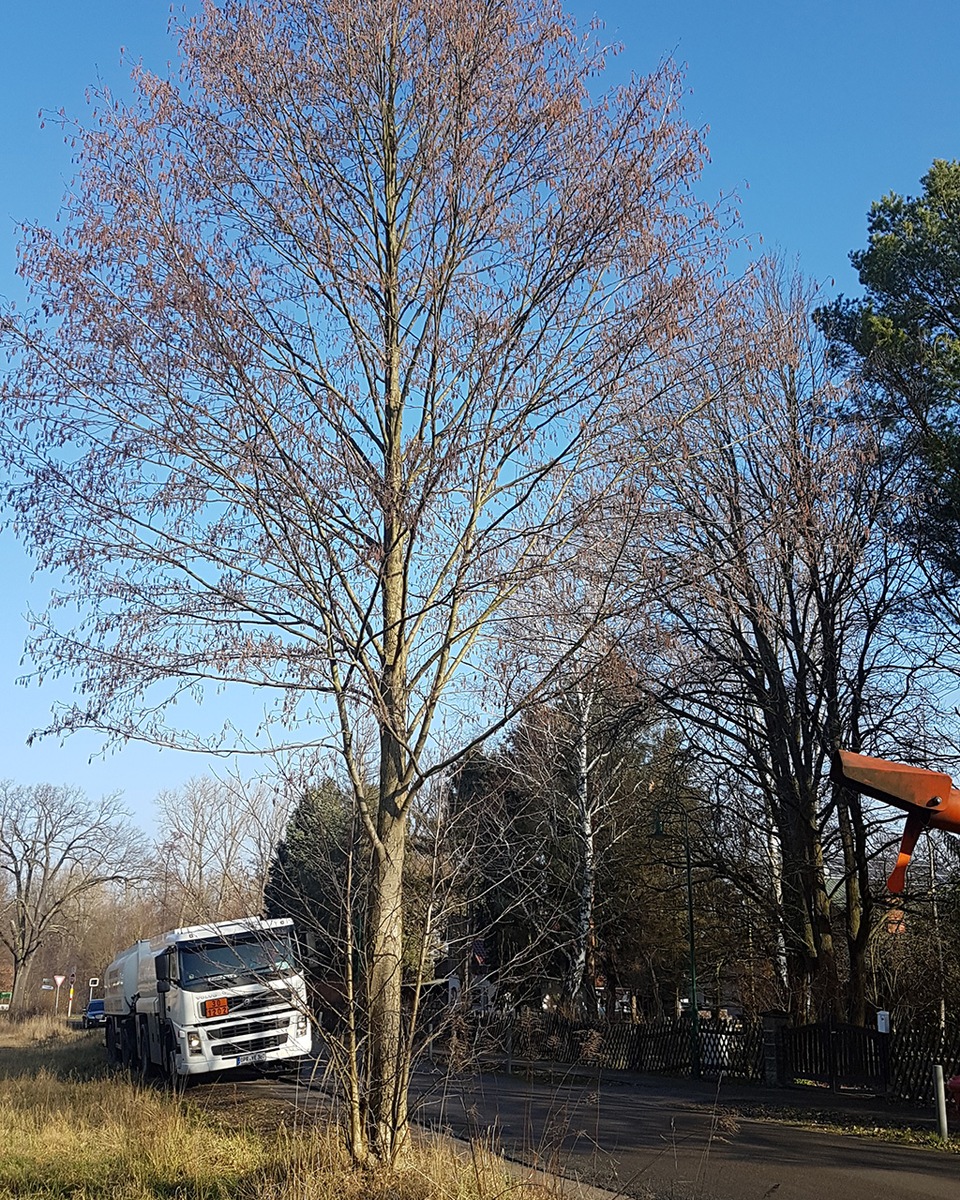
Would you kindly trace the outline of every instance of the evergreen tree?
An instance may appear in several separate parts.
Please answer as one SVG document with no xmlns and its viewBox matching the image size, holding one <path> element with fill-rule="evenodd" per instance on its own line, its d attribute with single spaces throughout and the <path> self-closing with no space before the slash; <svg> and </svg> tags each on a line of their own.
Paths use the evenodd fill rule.
<svg viewBox="0 0 960 1200">
<path fill-rule="evenodd" d="M 914 198 L 891 193 L 872 205 L 868 220 L 868 247 L 849 255 L 866 293 L 861 300 L 840 299 L 816 313 L 816 320 L 832 342 L 837 359 L 859 372 L 868 402 L 882 411 L 892 426 L 891 450 L 913 456 L 919 485 L 918 494 L 903 525 L 921 554 L 955 580 L 960 576 L 960 444 L 958 423 L 960 392 L 960 162 L 937 160 L 921 181 L 922 193 Z"/>
</svg>

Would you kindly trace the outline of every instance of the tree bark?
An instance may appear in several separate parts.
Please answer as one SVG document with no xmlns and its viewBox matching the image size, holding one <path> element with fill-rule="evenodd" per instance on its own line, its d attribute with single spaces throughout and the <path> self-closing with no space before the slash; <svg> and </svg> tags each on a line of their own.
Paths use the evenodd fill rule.
<svg viewBox="0 0 960 1200">
<path fill-rule="evenodd" d="M 371 1149 L 380 1161 L 393 1162 L 403 1151 L 408 1139 L 406 1086 L 407 1071 L 402 1024 L 402 946 L 403 942 L 402 881 L 406 831 L 406 817 L 389 810 L 379 820 L 379 843 L 372 867 L 367 941 L 369 958 L 367 983 L 369 1023 L 368 1118 Z M 381 804 L 381 810 L 394 806 Z"/>
<path fill-rule="evenodd" d="M 10 1003 L 10 1013 L 22 1013 L 27 1011 L 26 997 L 32 964 L 31 960 L 19 960 L 15 958 L 13 964 L 12 993 Z"/>
<path fill-rule="evenodd" d="M 590 800 L 589 723 L 593 697 L 592 691 L 578 686 L 576 694 L 575 794 L 574 798 L 577 833 L 580 846 L 579 881 L 573 951 L 568 986 L 574 1007 L 582 1006 L 587 1016 L 597 1016 L 597 1001 L 595 983 L 594 912 L 596 879 L 596 864 L 594 815 Z"/>
</svg>

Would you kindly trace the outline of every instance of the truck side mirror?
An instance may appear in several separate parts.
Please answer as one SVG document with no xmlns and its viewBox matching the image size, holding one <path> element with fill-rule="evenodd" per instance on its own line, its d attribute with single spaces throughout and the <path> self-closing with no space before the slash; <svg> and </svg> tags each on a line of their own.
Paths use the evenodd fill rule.
<svg viewBox="0 0 960 1200">
<path fill-rule="evenodd" d="M 157 992 L 162 994 L 169 991 L 173 981 L 171 969 L 171 955 L 168 949 L 154 958 L 155 973 L 157 981 Z"/>
</svg>

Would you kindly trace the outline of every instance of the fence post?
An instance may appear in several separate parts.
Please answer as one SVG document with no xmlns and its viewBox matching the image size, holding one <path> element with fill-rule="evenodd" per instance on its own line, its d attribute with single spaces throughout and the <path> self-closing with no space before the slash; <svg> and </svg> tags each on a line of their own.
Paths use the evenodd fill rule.
<svg viewBox="0 0 960 1200">
<path fill-rule="evenodd" d="M 933 1068 L 934 1074 L 934 1081 L 935 1097 L 937 1108 L 939 1136 L 944 1142 L 949 1139 L 945 1094 L 943 1068 L 941 1063 L 935 1063 Z"/>
<path fill-rule="evenodd" d="M 763 1075 L 763 1083 L 772 1086 L 781 1086 L 783 1082 L 782 1053 L 782 1032 L 788 1023 L 788 1014 L 778 1011 L 762 1013 Z"/>
<path fill-rule="evenodd" d="M 885 1010 L 878 1010 L 876 1017 L 879 1055 L 883 1090 L 884 1094 L 889 1094 L 891 1083 L 890 1045 L 890 1013 Z"/>
</svg>

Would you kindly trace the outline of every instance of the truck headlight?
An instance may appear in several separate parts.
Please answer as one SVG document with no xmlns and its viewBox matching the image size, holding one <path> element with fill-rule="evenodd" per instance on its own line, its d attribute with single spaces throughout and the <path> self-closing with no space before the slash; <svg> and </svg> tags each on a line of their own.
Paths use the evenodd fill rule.
<svg viewBox="0 0 960 1200">
<path fill-rule="evenodd" d="M 187 1031 L 187 1043 L 189 1054 L 202 1054 L 201 1038 L 197 1031 Z"/>
<path fill-rule="evenodd" d="M 308 1028 L 308 1020 L 305 1013 L 298 1013 L 296 1021 L 296 1032 L 298 1036 L 305 1036 Z"/>
</svg>

